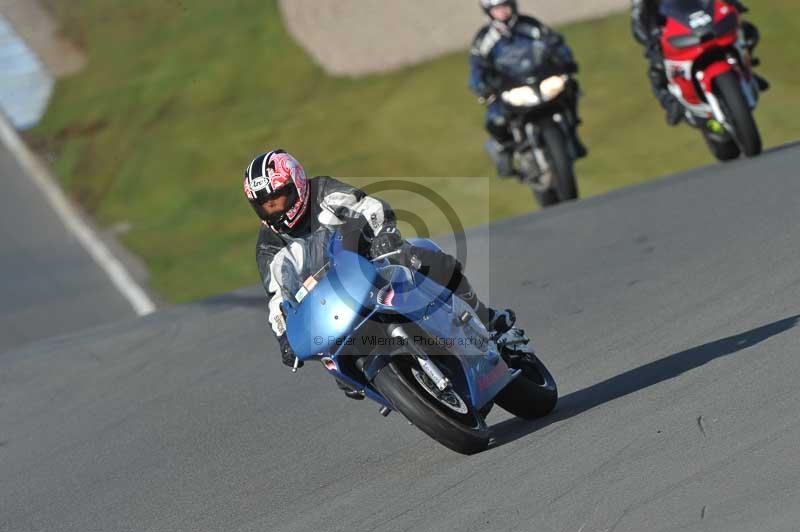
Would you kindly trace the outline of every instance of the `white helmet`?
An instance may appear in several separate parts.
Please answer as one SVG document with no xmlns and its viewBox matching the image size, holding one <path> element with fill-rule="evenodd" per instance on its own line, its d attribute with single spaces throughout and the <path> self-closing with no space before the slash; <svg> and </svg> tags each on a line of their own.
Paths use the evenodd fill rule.
<svg viewBox="0 0 800 532">
<path fill-rule="evenodd" d="M 480 4 L 485 13 L 489 15 L 490 10 L 495 7 L 503 5 L 510 5 L 514 14 L 517 15 L 517 4 L 516 0 L 480 0 Z"/>
</svg>

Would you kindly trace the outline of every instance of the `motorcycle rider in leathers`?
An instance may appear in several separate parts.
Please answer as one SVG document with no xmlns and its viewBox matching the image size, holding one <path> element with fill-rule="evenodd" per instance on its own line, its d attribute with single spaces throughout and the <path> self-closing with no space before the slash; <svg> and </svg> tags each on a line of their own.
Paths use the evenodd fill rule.
<svg viewBox="0 0 800 532">
<path fill-rule="evenodd" d="M 525 64 L 545 57 L 565 75 L 577 72 L 577 67 L 570 49 L 565 43 L 562 36 L 538 20 L 518 13 L 516 0 L 480 0 L 481 7 L 491 20 L 488 24 L 481 28 L 474 39 L 470 52 L 470 88 L 482 100 L 486 101 L 498 91 L 505 81 L 514 80 L 521 69 L 529 68 Z M 500 176 L 513 176 L 513 138 L 507 126 L 507 120 L 500 102 L 495 100 L 489 105 L 486 116 L 485 126 L 491 137 L 485 146 Z M 577 83 L 573 79 L 567 89 L 570 100 L 570 111 L 567 118 L 575 141 L 579 157 L 586 157 L 587 151 L 577 135 L 577 127 L 580 123 L 577 111 L 579 91 Z"/>
<path fill-rule="evenodd" d="M 649 62 L 648 75 L 652 86 L 652 90 L 666 112 L 666 120 L 669 125 L 676 125 L 684 118 L 685 112 L 682 104 L 668 89 L 668 81 L 664 65 L 664 59 L 660 42 L 661 34 L 665 21 L 660 11 L 661 0 L 632 0 L 632 11 L 631 18 L 632 32 L 635 40 L 645 47 L 645 56 Z M 752 23 L 746 21 L 742 23 L 746 45 L 750 51 L 751 55 L 759 40 L 759 33 L 757 29 Z M 747 8 L 737 0 L 722 0 L 741 13 L 747 12 Z M 754 75 L 760 90 L 764 91 L 769 88 L 768 82 L 758 75 Z"/>
<path fill-rule="evenodd" d="M 281 306 L 285 294 L 294 294 L 304 280 L 324 266 L 329 239 L 337 228 L 356 227 L 361 233 L 366 244 L 361 252 L 373 258 L 399 251 L 392 259 L 416 270 L 453 292 L 471 306 L 488 330 L 497 337 L 510 330 L 515 323 L 515 314 L 509 309 L 498 311 L 485 306 L 477 297 L 463 273 L 459 261 L 446 253 L 413 246 L 403 240 L 396 226 L 395 215 L 388 204 L 332 177 L 306 177 L 303 166 L 293 157 L 281 149 L 258 154 L 246 168 L 244 174 L 244 192 L 249 202 L 262 222 L 256 247 L 256 258 L 263 285 L 268 297 L 268 321 L 279 343 L 283 364 L 293 367 L 295 357 L 286 335 L 285 317 Z M 363 395 L 339 382 L 348 397 L 362 399 Z"/>
</svg>

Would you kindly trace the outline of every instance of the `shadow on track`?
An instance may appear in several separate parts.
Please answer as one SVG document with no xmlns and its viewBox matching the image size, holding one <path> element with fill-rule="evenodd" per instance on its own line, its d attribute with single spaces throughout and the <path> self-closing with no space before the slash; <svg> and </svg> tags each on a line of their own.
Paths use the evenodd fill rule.
<svg viewBox="0 0 800 532">
<path fill-rule="evenodd" d="M 495 437 L 492 447 L 497 447 L 521 438 L 553 423 L 576 416 L 591 409 L 624 396 L 676 377 L 718 358 L 727 356 L 756 345 L 796 326 L 800 320 L 800 314 L 733 336 L 711 342 L 677 353 L 644 365 L 560 398 L 554 413 L 540 421 L 530 422 L 516 418 L 504 421 L 492 427 Z"/>
</svg>

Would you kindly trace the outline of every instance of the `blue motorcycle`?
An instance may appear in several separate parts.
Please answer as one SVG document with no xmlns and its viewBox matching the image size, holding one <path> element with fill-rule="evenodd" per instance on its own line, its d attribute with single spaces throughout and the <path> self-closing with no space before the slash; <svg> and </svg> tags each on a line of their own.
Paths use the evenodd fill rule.
<svg viewBox="0 0 800 532">
<path fill-rule="evenodd" d="M 327 262 L 321 270 L 306 279 L 293 295 L 284 290 L 288 339 L 297 357 L 295 369 L 300 361 L 319 360 L 331 375 L 379 404 L 383 416 L 395 409 L 429 436 L 456 452 L 470 455 L 484 450 L 489 446 L 490 434 L 485 418 L 494 403 L 521 418 L 534 419 L 550 414 L 557 401 L 557 388 L 551 374 L 528 346 L 528 340 L 520 329 L 513 329 L 498 339 L 492 337 L 469 306 L 445 288 L 410 268 L 391 262 L 389 255 L 367 261 L 344 232 L 335 232 L 327 245 Z M 431 240 L 417 239 L 408 241 L 416 246 L 439 249 Z"/>
</svg>

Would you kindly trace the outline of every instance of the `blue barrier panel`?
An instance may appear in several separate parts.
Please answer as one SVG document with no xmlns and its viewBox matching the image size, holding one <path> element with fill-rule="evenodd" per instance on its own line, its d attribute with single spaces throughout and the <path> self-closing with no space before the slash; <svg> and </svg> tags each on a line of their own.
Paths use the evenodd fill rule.
<svg viewBox="0 0 800 532">
<path fill-rule="evenodd" d="M 54 80 L 52 76 L 30 48 L 24 42 L 7 19 L 0 15 L 0 107 L 17 129 L 25 129 L 34 126 L 41 118 L 45 111 L 54 86 Z"/>
</svg>

